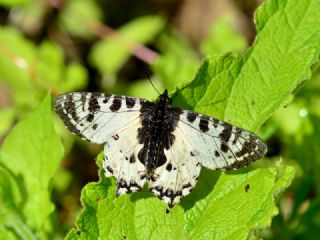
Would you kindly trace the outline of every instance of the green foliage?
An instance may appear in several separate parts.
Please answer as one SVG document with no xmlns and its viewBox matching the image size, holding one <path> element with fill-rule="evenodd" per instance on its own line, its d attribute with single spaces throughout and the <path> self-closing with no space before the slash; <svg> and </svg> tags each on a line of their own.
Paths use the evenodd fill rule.
<svg viewBox="0 0 320 240">
<path fill-rule="evenodd" d="M 53 127 L 50 96 L 45 97 L 49 91 L 54 94 L 84 89 L 88 82 L 86 63 L 91 64 L 90 74 L 96 70 L 102 77 L 101 85 L 95 83 L 96 75 L 91 75 L 90 89 L 97 87 L 104 90 L 152 99 L 157 95 L 149 83 L 142 79 L 132 83 L 122 82 L 122 72 L 132 55 L 144 60 L 154 71 L 153 82 L 160 91 L 167 87 L 172 94 L 173 105 L 190 109 L 230 122 L 254 132 L 271 116 L 261 133 L 264 138 L 271 137 L 270 152 L 273 152 L 272 138 L 280 139 L 282 148 L 271 159 L 258 161 L 253 167 L 221 173 L 203 169 L 194 191 L 168 212 L 164 204 L 145 189 L 141 192 L 115 198 L 116 181 L 112 178 L 105 178 L 101 167 L 102 153 L 97 160 L 99 171 L 99 182 L 90 183 L 83 188 L 81 199 L 83 208 L 76 221 L 76 226 L 68 232 L 67 239 L 189 239 L 254 239 L 260 237 L 272 239 L 314 239 L 319 236 L 320 174 L 319 128 L 320 112 L 320 65 L 312 67 L 319 55 L 320 37 L 319 0 L 269 0 L 255 12 L 255 21 L 258 34 L 252 46 L 239 58 L 246 45 L 243 36 L 232 27 L 233 15 L 223 16 L 208 26 L 209 34 L 199 45 L 203 55 L 211 54 L 201 64 L 198 55 L 178 33 L 166 25 L 164 18 L 157 15 L 124 18 L 117 24 L 122 26 L 115 30 L 103 24 L 101 20 L 111 19 L 115 5 L 101 1 L 71 0 L 59 7 L 59 1 L 17 0 L 3 0 L 0 5 L 8 9 L 13 6 L 8 22 L 14 25 L 0 27 L 0 96 L 8 94 L 8 99 L 0 113 L 0 135 L 7 135 L 1 147 L 0 164 L 0 239 L 47 239 L 62 238 L 62 228 L 69 231 L 70 227 L 57 225 L 57 212 L 49 196 L 54 188 L 53 200 L 57 200 L 57 193 L 67 193 L 75 176 L 68 169 L 61 169 L 53 180 L 64 150 Z M 57 121 L 59 134 L 63 137 L 66 153 L 72 148 L 74 140 Z M 313 81 L 300 91 L 295 102 L 291 102 L 304 80 L 311 77 L 313 69 Z M 290 193 L 283 196 L 280 208 L 276 206 L 284 190 L 293 182 Z M 51 21 L 42 29 L 45 17 L 50 16 Z M 145 44 L 151 44 L 160 54 L 146 48 Z M 39 35 L 33 34 L 38 28 L 43 30 Z M 70 204 L 70 194 L 65 197 Z M 88 55 L 88 59 L 77 60 Z M 38 104 L 36 109 L 25 115 Z M 86 148 L 82 142 L 81 151 Z M 279 162 L 279 154 L 284 161 Z"/>
<path fill-rule="evenodd" d="M 93 65 L 99 69 L 101 73 L 110 77 L 117 72 L 130 56 L 133 51 L 139 51 L 139 44 L 145 44 L 152 40 L 155 36 L 164 26 L 164 21 L 161 17 L 155 16 L 145 16 L 136 19 L 118 29 L 120 34 L 114 33 L 109 37 L 102 40 L 96 44 L 93 48 L 90 56 L 90 60 Z M 110 58 L 106 58 L 107 55 L 113 56 Z"/>
<path fill-rule="evenodd" d="M 0 0 L 0 4 L 7 7 L 12 7 L 22 5 L 26 3 L 28 1 L 26 0 Z"/>
<path fill-rule="evenodd" d="M 317 16 L 320 9 L 317 1 L 292 1 L 285 2 L 281 1 L 269 1 L 258 9 L 255 17 L 259 34 L 254 44 L 241 60 L 233 56 L 212 57 L 205 60 L 199 71 L 197 76 L 190 86 L 175 94 L 174 101 L 187 106 L 204 105 L 198 110 L 207 113 L 214 113 L 216 117 L 230 121 L 239 126 L 256 131 L 261 125 L 280 105 L 304 79 L 310 77 L 310 67 L 315 61 L 319 54 L 320 48 L 320 20 Z"/>
<path fill-rule="evenodd" d="M 77 222 L 77 228 L 69 233 L 68 238 L 93 238 L 102 237 L 114 239 L 126 237 L 130 239 L 241 239 L 246 238 L 252 229 L 270 226 L 272 217 L 278 213 L 275 203 L 274 196 L 278 197 L 281 192 L 291 183 L 295 172 L 293 167 L 273 167 L 249 171 L 237 171 L 230 174 L 222 174 L 216 183 L 211 179 L 215 176 L 210 170 L 203 170 L 195 190 L 191 195 L 182 200 L 181 204 L 174 207 L 169 214 L 165 214 L 166 206 L 146 192 L 115 198 L 115 185 L 114 180 L 104 178 L 100 172 L 101 182 L 87 185 L 83 191 L 82 198 L 84 208 Z M 208 57 L 201 66 L 194 80 L 173 94 L 173 103 L 177 106 L 183 106 L 233 122 L 242 127 L 252 130 L 258 129 L 266 119 L 270 116 L 301 82 L 309 76 L 311 65 L 319 54 L 320 24 L 315 18 L 320 9 L 316 1 L 301 2 L 293 1 L 282 2 L 278 1 L 269 1 L 257 10 L 256 18 L 259 34 L 254 44 L 244 57 L 240 59 L 230 54 L 218 57 L 214 56 Z M 305 64 L 301 64 L 302 58 Z"/>
<path fill-rule="evenodd" d="M 63 28 L 74 36 L 87 38 L 88 37 L 92 37 L 93 35 L 94 28 L 101 18 L 102 18 L 102 14 L 100 9 L 97 5 L 95 1 L 79 0 L 75 0 L 71 1 L 67 1 L 64 9 L 61 13 L 59 17 L 60 23 Z"/>
<path fill-rule="evenodd" d="M 28 115 L 19 123 L 14 128 L 8 136 L 2 146 L 0 156 L 0 169 L 1 173 L 0 184 L 0 200 L 1 208 L 0 219 L 2 231 L 10 235 L 13 233 L 24 239 L 32 239 L 36 236 L 43 236 L 45 230 L 44 226 L 50 215 L 54 210 L 54 206 L 50 199 L 51 185 L 51 181 L 57 169 L 63 154 L 63 147 L 53 127 L 51 107 L 51 97 L 47 96 L 40 106 Z"/>
<path fill-rule="evenodd" d="M 2 47 L 2 51 L 0 51 L 0 77 L 11 91 L 13 100 L 18 108 L 34 106 L 42 98 L 47 94 L 48 88 L 55 92 L 63 92 L 84 87 L 87 83 L 87 74 L 85 69 L 77 63 L 71 63 L 65 66 L 63 53 L 57 45 L 49 41 L 45 41 L 37 48 L 35 44 L 24 37 L 18 31 L 8 27 L 4 27 L 0 29 L 0 43 Z"/>
<path fill-rule="evenodd" d="M 217 19 L 212 25 L 209 30 L 209 36 L 202 41 L 201 48 L 202 52 L 206 55 L 217 54 L 223 54 L 226 52 L 240 52 L 246 49 L 246 41 L 244 37 L 239 33 L 233 29 L 232 22 L 236 22 L 236 16 L 230 15 L 223 15 Z"/>
<path fill-rule="evenodd" d="M 294 175 L 294 167 L 261 168 L 251 171 L 236 171 L 229 173 L 223 173 L 220 177 L 211 171 L 203 169 L 197 186 L 191 194 L 182 200 L 180 205 L 176 206 L 168 213 L 165 204 L 146 191 L 124 196 L 119 198 L 115 198 L 116 181 L 112 179 L 103 177 L 103 170 L 100 170 L 100 183 L 89 183 L 83 190 L 82 197 L 83 210 L 77 221 L 77 228 L 69 232 L 67 239 L 93 239 L 97 238 L 112 239 L 121 239 L 125 237 L 131 239 L 244 239 L 253 228 L 270 226 L 271 216 L 277 214 L 277 209 L 274 204 L 274 196 L 278 196 L 290 183 Z M 101 165 L 104 154 L 100 154 L 97 164 Z"/>
</svg>

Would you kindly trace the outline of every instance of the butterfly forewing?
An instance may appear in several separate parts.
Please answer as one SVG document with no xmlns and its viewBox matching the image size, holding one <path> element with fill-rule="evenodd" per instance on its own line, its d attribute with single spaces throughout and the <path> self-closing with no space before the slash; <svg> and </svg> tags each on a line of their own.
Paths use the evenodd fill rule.
<svg viewBox="0 0 320 240">
<path fill-rule="evenodd" d="M 110 94 L 78 92 L 80 93 L 69 93 L 57 96 L 54 105 L 56 111 L 60 116 L 69 130 L 76 135 L 91 142 L 99 144 L 105 143 L 108 137 L 110 137 L 113 133 L 139 118 L 141 103 L 147 100 L 137 98 L 111 95 Z"/>
<path fill-rule="evenodd" d="M 183 136 L 190 141 L 196 155 L 198 155 L 200 159 L 201 165 L 211 169 L 235 169 L 246 166 L 252 162 L 261 158 L 266 152 L 267 148 L 264 142 L 258 137 L 255 134 L 222 121 L 190 111 L 184 110 L 180 116 L 180 120 L 177 127 L 181 131 Z"/>
</svg>

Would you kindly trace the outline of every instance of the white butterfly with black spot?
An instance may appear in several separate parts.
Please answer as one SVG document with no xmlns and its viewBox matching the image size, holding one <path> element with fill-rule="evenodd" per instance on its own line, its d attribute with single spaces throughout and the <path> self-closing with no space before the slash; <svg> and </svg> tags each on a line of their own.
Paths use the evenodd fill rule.
<svg viewBox="0 0 320 240">
<path fill-rule="evenodd" d="M 236 169 L 247 165 L 263 156 L 267 150 L 266 144 L 255 134 L 222 121 L 187 110 L 172 107 L 166 90 L 154 103 L 141 98 L 137 98 L 98 93 L 68 93 L 56 97 L 54 105 L 56 111 L 62 119 L 69 130 L 76 135 L 91 142 L 99 144 L 105 143 L 103 165 L 106 176 L 114 176 L 117 180 L 117 195 L 140 191 L 147 181 L 150 191 L 171 207 L 178 203 L 182 196 L 187 196 L 196 184 L 202 166 L 212 169 Z"/>
</svg>

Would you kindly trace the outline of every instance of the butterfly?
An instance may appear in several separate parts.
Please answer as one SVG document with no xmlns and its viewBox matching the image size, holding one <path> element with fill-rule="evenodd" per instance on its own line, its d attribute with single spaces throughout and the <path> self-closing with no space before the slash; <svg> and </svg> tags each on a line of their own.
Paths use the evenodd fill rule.
<svg viewBox="0 0 320 240">
<path fill-rule="evenodd" d="M 170 98 L 166 89 L 154 103 L 144 99 L 100 93 L 78 92 L 62 94 L 55 98 L 54 107 L 68 129 L 74 134 L 87 141 L 98 144 L 104 144 L 104 155 L 103 166 L 106 177 L 113 176 L 117 179 L 117 196 L 142 190 L 143 186 L 147 183 L 150 191 L 168 205 L 172 207 L 180 201 L 181 197 L 188 195 L 195 186 L 202 166 L 211 169 L 237 169 L 245 166 L 261 158 L 267 152 L 267 146 L 257 135 L 223 121 L 188 110 L 172 107 Z"/>
</svg>

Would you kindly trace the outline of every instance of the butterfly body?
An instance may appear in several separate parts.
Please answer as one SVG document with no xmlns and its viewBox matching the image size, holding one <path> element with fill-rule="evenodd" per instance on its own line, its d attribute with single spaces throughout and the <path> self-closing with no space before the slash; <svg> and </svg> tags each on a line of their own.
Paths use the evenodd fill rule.
<svg viewBox="0 0 320 240">
<path fill-rule="evenodd" d="M 225 122 L 194 112 L 177 108 L 171 106 L 167 90 L 154 102 L 150 102 L 144 99 L 106 94 L 94 93 L 69 93 L 58 96 L 55 100 L 55 109 L 71 132 L 84 139 L 99 144 L 105 143 L 103 165 L 106 176 L 114 176 L 117 180 L 117 196 L 138 191 L 147 183 L 150 191 L 171 207 L 179 202 L 182 196 L 188 195 L 196 184 L 202 166 L 212 169 L 236 169 L 247 165 L 263 156 L 267 148 L 261 139 L 254 134 Z"/>
<path fill-rule="evenodd" d="M 172 145 L 175 139 L 173 132 L 178 122 L 180 113 L 181 113 L 180 109 L 170 107 L 169 99 L 166 90 L 158 99 L 155 103 L 147 102 L 142 104 L 140 116 L 142 126 L 138 130 L 138 140 L 140 144 L 143 144 L 143 146 L 139 152 L 138 159 L 145 165 L 147 173 L 147 177 L 151 179 L 155 169 L 161 166 L 167 162 L 166 156 L 164 153 L 164 149 L 169 149 Z"/>
</svg>

